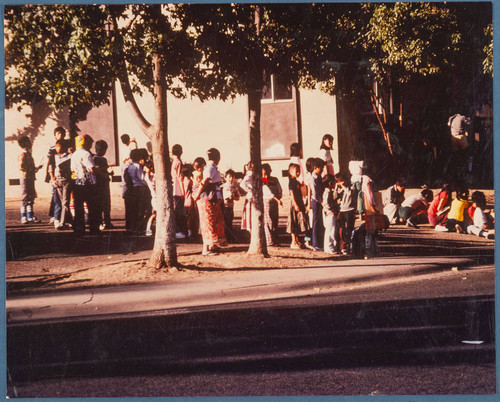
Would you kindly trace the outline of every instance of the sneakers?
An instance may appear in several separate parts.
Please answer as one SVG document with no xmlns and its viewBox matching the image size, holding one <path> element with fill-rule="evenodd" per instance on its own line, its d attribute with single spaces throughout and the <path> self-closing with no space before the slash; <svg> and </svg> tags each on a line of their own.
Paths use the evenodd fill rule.
<svg viewBox="0 0 500 402">
<path fill-rule="evenodd" d="M 110 230 L 116 228 L 111 223 L 107 224 L 106 223 L 102 223 L 99 227 L 99 228 L 101 231 L 106 230 Z"/>
<path fill-rule="evenodd" d="M 178 239 L 185 239 L 186 237 L 186 235 L 184 233 L 180 232 L 179 232 L 175 234 L 177 240 Z"/>
<path fill-rule="evenodd" d="M 458 224 L 456 224 L 455 227 L 457 233 L 462 234 L 463 232 L 463 228 Z"/>
<path fill-rule="evenodd" d="M 146 236 L 150 237 L 154 235 L 153 234 L 152 230 L 146 230 L 145 235 Z"/>
<path fill-rule="evenodd" d="M 55 220 L 54 217 L 50 217 L 49 222 L 49 224 L 53 224 Z"/>
<path fill-rule="evenodd" d="M 486 238 L 487 239 L 494 239 L 494 234 L 492 233 L 490 233 L 486 231 L 485 230 L 482 234 L 482 236 Z"/>
<path fill-rule="evenodd" d="M 419 227 L 414 223 L 410 220 L 412 219 L 408 219 L 406 222 L 406 226 L 408 227 L 417 228 Z"/>
<path fill-rule="evenodd" d="M 28 222 L 31 223 L 41 223 L 41 220 L 37 218 L 34 215 L 33 217 L 28 219 Z"/>
<path fill-rule="evenodd" d="M 442 232 L 447 232 L 449 231 L 447 227 L 445 226 L 440 225 L 436 225 L 434 229 L 435 231 Z"/>
<path fill-rule="evenodd" d="M 342 255 L 347 255 L 348 253 L 349 252 L 345 249 L 342 249 L 341 251 Z"/>
<path fill-rule="evenodd" d="M 28 222 L 27 218 L 24 216 L 21 218 L 21 224 L 27 224 Z"/>
</svg>

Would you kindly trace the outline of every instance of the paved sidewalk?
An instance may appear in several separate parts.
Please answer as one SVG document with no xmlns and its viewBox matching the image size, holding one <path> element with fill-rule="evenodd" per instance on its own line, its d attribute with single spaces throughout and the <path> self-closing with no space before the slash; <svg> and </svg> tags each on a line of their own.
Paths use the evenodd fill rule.
<svg viewBox="0 0 500 402">
<path fill-rule="evenodd" d="M 323 253 L 309 254 L 302 249 L 282 260 L 281 266 L 253 267 L 234 269 L 214 268 L 214 274 L 210 275 L 210 268 L 193 265 L 193 272 L 204 272 L 201 277 L 168 275 L 168 281 L 117 285 L 101 287 L 85 285 L 85 281 L 76 281 L 67 288 L 60 287 L 36 289 L 23 294 L 22 286 L 30 286 L 49 277 L 67 276 L 99 265 L 109 267 L 147 258 L 152 247 L 152 238 L 127 239 L 119 229 L 110 233 L 104 242 L 90 237 L 77 244 L 69 234 L 61 233 L 46 225 L 25 227 L 16 224 L 17 210 L 13 199 L 7 203 L 7 242 L 12 249 L 12 260 L 7 262 L 7 285 L 17 285 L 20 290 L 9 293 L 6 303 L 8 325 L 23 325 L 44 321 L 95 319 L 117 315 L 158 313 L 171 314 L 191 309 L 223 308 L 230 304 L 332 294 L 356 285 L 442 271 L 449 271 L 455 267 L 471 269 L 484 265 L 494 266 L 494 241 L 474 236 L 435 232 L 428 227 L 417 229 L 393 226 L 380 237 L 382 257 L 368 260 L 345 258 L 329 258 Z M 179 244 L 179 255 L 199 255 L 201 244 Z M 233 258 L 243 258 L 247 245 L 241 244 L 233 246 Z M 300 267 L 285 265 L 291 258 L 296 259 Z M 202 260 L 206 264 L 212 264 L 214 260 Z M 118 218 L 121 212 L 118 208 L 115 213 Z M 221 259 L 231 256 L 222 254 Z M 88 271 L 89 278 L 93 271 Z"/>
<path fill-rule="evenodd" d="M 426 257 L 407 258 L 395 257 L 388 257 L 368 260 L 347 260 L 330 264 L 323 263 L 313 267 L 292 268 L 232 273 L 226 276 L 197 278 L 186 281 L 172 281 L 161 283 L 132 285 L 80 290 L 62 291 L 55 293 L 10 297 L 7 301 L 6 305 L 9 324 L 26 324 L 31 322 L 107 318 L 113 315 L 159 312 L 163 314 L 173 314 L 196 308 L 222 308 L 227 304 L 319 295 L 327 295 L 356 284 L 453 269 L 455 267 L 469 267 L 475 264 L 474 258 Z"/>
</svg>

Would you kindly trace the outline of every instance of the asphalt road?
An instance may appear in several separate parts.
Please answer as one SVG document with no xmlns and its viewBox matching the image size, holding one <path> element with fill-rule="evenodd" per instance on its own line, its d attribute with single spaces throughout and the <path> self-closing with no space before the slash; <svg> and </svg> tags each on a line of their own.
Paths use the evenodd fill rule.
<svg viewBox="0 0 500 402">
<path fill-rule="evenodd" d="M 487 394 L 496 392 L 494 317 L 494 269 L 491 265 L 467 271 L 438 273 L 351 288 L 335 295 L 290 299 L 278 302 L 236 304 L 233 308 L 208 311 L 184 312 L 174 315 L 159 315 L 66 324 L 59 323 L 8 328 L 8 396 L 13 397 L 237 396 L 288 395 L 406 395 L 429 394 Z"/>
</svg>

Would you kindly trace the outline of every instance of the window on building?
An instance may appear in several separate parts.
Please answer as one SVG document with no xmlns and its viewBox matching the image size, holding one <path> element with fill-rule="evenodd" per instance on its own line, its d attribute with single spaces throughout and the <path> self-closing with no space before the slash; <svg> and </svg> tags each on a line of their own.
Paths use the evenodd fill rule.
<svg viewBox="0 0 500 402">
<path fill-rule="evenodd" d="M 268 83 L 263 90 L 261 114 L 261 151 L 263 160 L 268 160 L 285 159 L 289 158 L 289 148 L 291 143 L 295 142 L 299 142 L 299 135 L 295 89 L 293 87 L 280 83 L 277 76 L 271 75 Z"/>
<path fill-rule="evenodd" d="M 293 101 L 293 87 L 280 82 L 279 77 L 273 74 L 270 77 L 267 84 L 263 87 L 262 100 L 265 102 L 288 101 Z"/>
</svg>

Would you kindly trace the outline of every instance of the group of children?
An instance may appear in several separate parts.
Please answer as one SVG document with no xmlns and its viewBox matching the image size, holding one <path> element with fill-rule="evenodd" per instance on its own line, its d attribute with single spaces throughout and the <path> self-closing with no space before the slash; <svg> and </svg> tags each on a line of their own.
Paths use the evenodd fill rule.
<svg viewBox="0 0 500 402">
<path fill-rule="evenodd" d="M 370 193 L 369 178 L 350 166 L 351 174 L 342 172 L 335 174 L 331 153 L 333 138 L 326 134 L 322 140 L 319 158 L 308 158 L 303 168 L 300 145 L 296 143 L 291 145 L 288 190 L 290 202 L 286 230 L 291 236 L 290 248 L 297 249 L 302 247 L 331 254 L 350 254 L 351 242 L 357 213 L 363 213 L 367 200 L 363 193 Z M 105 156 L 108 146 L 104 140 L 95 142 L 95 153 L 90 152 L 93 141 L 88 135 L 79 136 L 73 141 L 65 140 L 65 130 L 59 126 L 55 131 L 55 145 L 48 150 L 47 177 L 53 188 L 51 211 L 56 229 L 61 230 L 72 228 L 76 231 L 85 231 L 84 214 L 92 232 L 112 228 L 110 216 L 110 174 Z M 473 192 L 469 204 L 467 189 L 446 184 L 435 198 L 431 190 L 425 188 L 418 194 L 404 198 L 405 184 L 402 179 L 385 191 L 383 212 L 391 223 L 405 223 L 412 228 L 426 221 L 438 231 L 451 231 L 464 232 L 487 238 L 494 238 L 492 213 L 487 215 L 485 194 L 479 191 Z M 125 204 L 125 227 L 127 231 L 152 236 L 157 207 L 155 173 L 150 153 L 145 148 L 139 149 L 135 141 L 125 134 L 120 138 L 130 153 L 121 166 L 123 196 Z M 177 144 L 172 147 L 171 169 L 176 229 L 176 238 L 181 239 L 197 236 L 200 226 L 200 218 L 195 195 L 203 178 L 206 161 L 197 157 L 192 164 L 182 164 L 182 147 Z M 253 165 L 250 161 L 245 167 L 243 180 L 239 184 L 232 168 L 225 173 L 219 189 L 225 236 L 229 242 L 238 242 L 233 227 L 235 201 L 245 196 L 241 222 L 241 230 L 252 231 L 252 207 Z M 264 228 L 267 244 L 271 246 L 278 244 L 279 206 L 283 206 L 283 193 L 279 180 L 271 175 L 270 164 L 264 163 L 262 167 L 262 180 L 264 207 Z M 35 166 L 31 151 L 31 140 L 27 137 L 21 137 L 18 142 L 23 150 L 19 157 L 19 167 L 21 171 L 21 223 L 39 222 L 32 211 L 36 193 L 34 185 L 35 173 L 43 166 Z M 453 190 L 457 196 L 452 199 Z M 366 182 L 361 185 L 363 176 Z"/>
<path fill-rule="evenodd" d="M 334 175 L 325 172 L 325 161 L 320 158 L 311 158 L 306 161 L 306 172 L 303 183 L 300 182 L 300 164 L 290 163 L 289 168 L 289 182 L 290 206 L 287 223 L 287 232 L 291 234 L 291 248 L 298 249 L 303 247 L 318 251 L 322 250 L 326 253 L 331 254 L 339 253 L 348 254 L 350 250 L 351 237 L 355 222 L 358 190 L 350 181 L 348 175 L 344 173 L 338 173 Z M 303 236 L 304 243 L 299 239 Z"/>
<path fill-rule="evenodd" d="M 405 198 L 405 181 L 400 179 L 395 184 L 386 190 L 384 212 L 392 223 L 405 223 L 410 227 L 417 228 L 419 223 L 427 223 L 437 231 L 444 232 L 455 231 L 459 233 L 467 233 L 491 239 L 494 235 L 493 225 L 494 221 L 494 213 L 486 213 L 486 198 L 484 193 L 480 191 L 474 191 L 469 202 L 469 190 L 463 185 L 444 184 L 435 199 L 431 190 L 424 187 L 420 193 Z M 454 191 L 456 195 L 454 199 L 452 196 Z"/>
<path fill-rule="evenodd" d="M 95 154 L 89 152 L 94 142 L 89 135 L 80 135 L 73 140 L 65 139 L 66 133 L 65 128 L 57 127 L 54 131 L 55 143 L 49 150 L 47 157 L 46 180 L 52 187 L 52 194 L 49 213 L 50 221 L 57 230 L 67 230 L 72 228 L 75 232 L 81 233 L 85 231 L 85 220 L 89 223 L 91 233 L 97 233 L 104 228 L 112 228 L 110 216 L 110 197 L 108 163 L 104 156 L 108 147 L 107 143 L 102 140 L 95 142 Z M 19 166 L 21 173 L 21 224 L 41 222 L 35 216 L 33 210 L 33 204 L 36 197 L 35 184 L 35 174 L 43 165 L 35 166 L 31 152 L 32 144 L 28 136 L 21 136 L 17 142 L 23 150 L 19 157 Z"/>
</svg>

